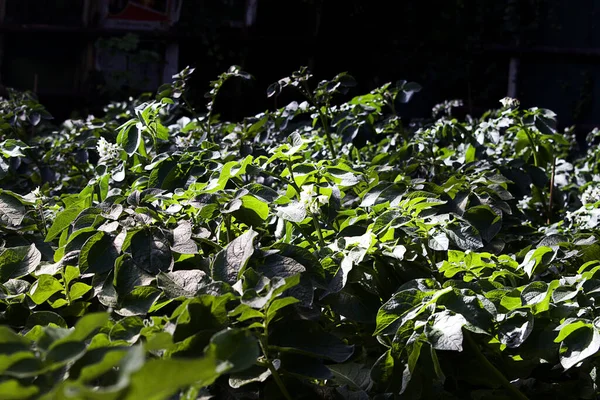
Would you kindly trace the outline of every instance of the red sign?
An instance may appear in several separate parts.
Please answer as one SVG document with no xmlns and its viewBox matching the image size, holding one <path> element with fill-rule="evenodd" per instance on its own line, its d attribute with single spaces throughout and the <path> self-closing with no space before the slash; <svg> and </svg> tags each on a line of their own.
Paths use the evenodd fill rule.
<svg viewBox="0 0 600 400">
<path fill-rule="evenodd" d="M 109 0 L 106 5 L 105 16 L 103 26 L 111 28 L 148 30 L 153 29 L 166 29 L 178 20 L 181 4 L 181 0 Z"/>
</svg>

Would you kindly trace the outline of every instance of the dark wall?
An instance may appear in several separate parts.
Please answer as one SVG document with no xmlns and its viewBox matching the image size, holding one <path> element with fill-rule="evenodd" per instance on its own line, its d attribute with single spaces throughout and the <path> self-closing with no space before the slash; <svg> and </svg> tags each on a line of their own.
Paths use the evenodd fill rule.
<svg viewBox="0 0 600 400">
<path fill-rule="evenodd" d="M 563 127 L 575 122 L 586 129 L 600 122 L 600 103 L 595 100 L 600 89 L 600 31 L 596 27 L 600 10 L 600 0 L 490 0 L 430 0 L 408 1 L 358 0 L 258 0 L 257 20 L 250 28 L 243 27 L 246 0 L 185 0 L 179 23 L 167 34 L 145 33 L 143 39 L 163 43 L 176 40 L 180 46 L 179 66 L 195 66 L 193 101 L 201 108 L 205 102 L 204 95 L 210 81 L 233 64 L 240 65 L 257 79 L 248 83 L 229 82 L 217 102 L 217 108 L 225 118 L 238 119 L 274 106 L 264 93 L 268 85 L 304 65 L 309 66 L 317 82 L 346 70 L 355 77 L 359 84 L 352 94 L 361 94 L 390 81 L 404 79 L 419 82 L 424 88 L 403 111 L 406 116 L 427 116 L 434 105 L 448 99 L 463 99 L 466 111 L 476 115 L 489 108 L 499 106 L 498 100 L 507 94 L 509 59 L 514 56 L 520 60 L 517 96 L 525 107 L 538 106 L 552 109 L 559 114 L 559 122 Z M 86 39 L 73 34 L 5 33 L 2 73 L 3 84 L 31 89 L 31 73 L 38 72 L 41 84 L 48 81 L 47 73 L 57 74 L 52 90 L 41 95 L 41 99 L 60 117 L 66 116 L 74 106 L 81 105 L 92 111 L 98 110 L 109 97 L 98 88 L 103 83 L 93 73 L 86 89 L 73 101 L 68 88 L 61 90 L 70 80 L 72 64 L 79 57 Z M 48 23 L 38 13 L 29 12 L 33 22 Z M 294 99 L 295 94 L 289 91 L 282 100 Z M 15 7 L 25 2 L 8 1 Z"/>
</svg>

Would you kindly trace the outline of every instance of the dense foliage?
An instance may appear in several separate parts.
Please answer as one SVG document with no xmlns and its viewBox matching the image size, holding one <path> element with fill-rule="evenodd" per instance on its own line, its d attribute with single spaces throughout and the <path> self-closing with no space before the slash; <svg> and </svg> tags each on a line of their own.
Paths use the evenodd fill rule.
<svg viewBox="0 0 600 400">
<path fill-rule="evenodd" d="M 569 131 L 557 133 L 554 113 L 540 108 L 521 109 L 515 99 L 503 99 L 501 108 L 462 122 L 452 118 L 453 101 L 437 106 L 431 119 L 403 124 L 402 108 L 420 88 L 416 83 L 400 81 L 343 102 L 355 81 L 345 73 L 315 85 L 304 68 L 270 86 L 267 95 L 275 100 L 282 91 L 296 91 L 306 99 L 233 123 L 220 121 L 213 109 L 220 87 L 229 79 L 252 79 L 234 66 L 211 84 L 206 110 L 196 111 L 185 98 L 191 69 L 184 70 L 153 96 L 108 105 L 102 118 L 66 121 L 56 128 L 32 95 L 14 92 L 0 103 L 0 398 L 5 399 L 483 399 L 592 399 L 598 397 L 600 325 L 595 304 L 600 292 L 600 246 L 595 229 L 600 222 L 600 175 L 595 130 L 588 137 L 589 150 L 581 152 Z"/>
</svg>

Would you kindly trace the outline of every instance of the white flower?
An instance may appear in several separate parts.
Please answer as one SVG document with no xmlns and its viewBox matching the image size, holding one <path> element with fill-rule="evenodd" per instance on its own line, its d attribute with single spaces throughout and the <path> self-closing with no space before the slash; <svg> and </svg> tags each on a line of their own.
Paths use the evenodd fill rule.
<svg viewBox="0 0 600 400">
<path fill-rule="evenodd" d="M 175 143 L 177 147 L 182 148 L 187 148 L 191 146 L 192 146 L 192 141 L 191 137 L 181 136 L 176 136 L 175 139 Z"/>
<path fill-rule="evenodd" d="M 506 97 L 500 100 L 500 101 L 504 108 L 515 108 L 519 106 L 520 104 L 519 100 L 510 97 Z"/>
<path fill-rule="evenodd" d="M 581 197 L 581 202 L 585 205 L 590 205 L 594 204 L 599 201 L 600 201 L 600 186 L 593 185 L 589 185 L 582 194 Z"/>
<path fill-rule="evenodd" d="M 107 141 L 101 136 L 96 147 L 99 154 L 101 160 L 110 160 L 119 158 L 120 152 L 120 146 L 116 144 L 113 144 Z"/>
<path fill-rule="evenodd" d="M 532 199 L 532 197 L 530 196 L 524 196 L 523 199 L 522 199 L 518 201 L 518 205 L 519 209 L 524 210 L 532 208 L 529 205 L 529 204 Z"/>
<path fill-rule="evenodd" d="M 321 205 L 327 203 L 328 197 L 324 195 L 318 195 L 313 184 L 303 186 L 302 191 L 300 194 L 300 201 L 305 207 L 309 211 L 314 214 L 318 214 Z"/>
<path fill-rule="evenodd" d="M 455 99 L 455 100 L 444 101 L 443 103 L 440 103 L 434 106 L 432 110 L 432 115 L 435 119 L 443 111 L 446 115 L 451 116 L 452 107 L 453 108 L 461 107 L 464 105 L 463 101 L 459 99 Z"/>
</svg>

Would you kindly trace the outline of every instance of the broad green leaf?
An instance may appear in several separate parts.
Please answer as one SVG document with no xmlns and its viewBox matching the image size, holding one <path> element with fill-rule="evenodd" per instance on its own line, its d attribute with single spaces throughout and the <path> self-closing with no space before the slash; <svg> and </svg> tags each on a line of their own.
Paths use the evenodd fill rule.
<svg viewBox="0 0 600 400">
<path fill-rule="evenodd" d="M 251 256 L 254 252 L 254 239 L 259 235 L 251 229 L 233 240 L 221 251 L 217 254 L 212 267 L 212 275 L 213 279 L 222 281 L 232 285 L 238 280 L 240 272 L 242 272 Z"/>
<path fill-rule="evenodd" d="M 273 318 L 275 318 L 277 311 L 287 306 L 298 303 L 300 301 L 293 297 L 284 297 L 286 298 L 281 298 L 273 300 L 270 304 L 267 310 L 266 314 L 267 316 L 265 320 L 265 324 L 268 325 Z"/>
<path fill-rule="evenodd" d="M 71 286 L 69 290 L 69 297 L 71 301 L 77 300 L 78 299 L 82 297 L 92 289 L 92 286 L 86 284 L 82 282 L 76 282 L 71 285 Z"/>
<path fill-rule="evenodd" d="M 207 295 L 201 295 L 201 296 L 189 299 L 180 305 L 173 313 L 171 319 L 176 319 L 176 326 L 173 335 L 174 341 L 178 342 L 202 331 L 208 331 L 212 334 L 223 329 L 226 325 L 228 312 L 226 306 L 231 299 L 230 295 L 226 295 L 218 297 Z"/>
<path fill-rule="evenodd" d="M 395 331 L 388 332 L 388 328 L 398 321 L 410 311 L 416 307 L 420 307 L 423 301 L 428 297 L 428 293 L 415 289 L 406 289 L 395 294 L 387 302 L 382 305 L 377 314 L 376 320 L 377 326 L 373 335 L 388 334 L 395 334 Z"/>
<path fill-rule="evenodd" d="M 18 400 L 29 399 L 38 394 L 39 392 L 39 388 L 33 385 L 22 385 L 18 380 L 12 379 L 0 383 L 0 397 L 4 400 Z"/>
<path fill-rule="evenodd" d="M 560 362 L 564 369 L 569 369 L 587 358 L 595 355 L 600 349 L 600 333 L 589 323 L 570 332 L 570 334 L 562 340 L 560 348 Z"/>
<path fill-rule="evenodd" d="M 227 315 L 230 317 L 236 317 L 237 320 L 241 322 L 257 318 L 264 319 L 265 315 L 261 312 L 253 308 L 248 305 L 242 303 L 233 310 Z"/>
<path fill-rule="evenodd" d="M 465 225 L 461 225 L 459 226 L 455 226 L 447 229 L 446 232 L 449 238 L 462 250 L 475 250 L 479 249 L 483 247 L 483 243 L 480 235 L 475 231 L 473 227 Z"/>
<path fill-rule="evenodd" d="M 9 192 L 3 191 L 0 188 L 0 222 L 7 226 L 16 226 L 20 225 L 25 215 L 25 208 L 21 202 L 15 197 L 9 194 Z"/>
<path fill-rule="evenodd" d="M 29 246 L 23 246 L 10 248 L 6 249 L 0 253 L 0 283 L 4 283 L 11 279 L 16 279 L 27 275 L 35 271 L 41 260 L 41 253 L 36 247 L 34 243 Z"/>
<path fill-rule="evenodd" d="M 165 238 L 149 229 L 144 229 L 135 233 L 131 238 L 131 243 L 130 247 L 133 260 L 138 267 L 153 275 L 157 275 L 160 271 L 166 271 L 171 269 L 174 263 L 169 244 Z"/>
<path fill-rule="evenodd" d="M 57 214 L 51 226 L 48 230 L 45 240 L 47 242 L 51 241 L 64 231 L 63 230 L 67 229 L 83 209 L 84 207 L 82 203 L 75 203 L 65 209 Z"/>
<path fill-rule="evenodd" d="M 446 234 L 442 232 L 440 232 L 430 237 L 428 241 L 428 246 L 433 250 L 440 251 L 444 251 L 448 250 L 449 246 L 449 240 Z"/>
<path fill-rule="evenodd" d="M 505 319 L 501 323 L 498 329 L 498 335 L 500 342 L 510 348 L 516 348 L 522 345 L 523 343 L 529 336 L 533 330 L 534 326 L 534 317 L 531 312 L 516 310 L 509 313 Z"/>
<path fill-rule="evenodd" d="M 276 208 L 276 212 L 279 217 L 287 221 L 298 223 L 302 222 L 307 216 L 306 207 L 300 202 L 296 201 L 284 206 L 280 206 Z"/>
<path fill-rule="evenodd" d="M 206 275 L 204 271 L 198 270 L 177 270 L 179 271 L 167 272 L 169 273 L 160 272 L 157 276 L 157 284 L 159 288 L 163 289 L 167 295 L 174 298 L 182 296 L 190 297 L 195 295 L 199 290 L 201 281 L 205 278 Z"/>
<path fill-rule="evenodd" d="M 500 231 L 502 224 L 502 219 L 489 205 L 480 205 L 467 209 L 463 216 L 471 225 L 477 229 L 483 240 L 490 242 Z"/>
<path fill-rule="evenodd" d="M 115 311 L 122 316 L 146 315 L 156 300 L 160 297 L 161 292 L 159 289 L 149 286 L 145 287 L 137 287 L 129 293 L 122 297 L 119 297 L 119 303 L 121 308 Z"/>
<path fill-rule="evenodd" d="M 541 246 L 534 250 L 530 250 L 526 255 L 523 261 L 520 266 L 527 273 L 530 278 L 535 274 L 540 273 L 544 270 L 548 268 L 549 264 L 554 258 L 556 255 L 556 251 L 549 247 Z"/>
<path fill-rule="evenodd" d="M 225 369 L 230 373 L 240 372 L 254 365 L 260 354 L 257 340 L 250 331 L 235 329 L 226 329 L 213 335 L 207 348 L 206 354 L 212 356 L 217 362 L 217 370 Z"/>
<path fill-rule="evenodd" d="M 126 152 L 130 156 L 134 154 L 138 148 L 140 144 L 141 139 L 141 131 L 135 126 L 129 123 L 129 125 L 122 127 L 117 136 L 116 141 Z"/>
<path fill-rule="evenodd" d="M 342 340 L 330 333 L 324 331 L 309 322 L 301 321 L 295 321 L 285 324 L 274 331 L 270 338 L 269 345 L 281 351 L 285 351 L 333 361 L 339 363 L 345 362 L 351 357 L 354 352 L 354 345 L 346 345 Z"/>
<path fill-rule="evenodd" d="M 118 253 L 111 238 L 103 232 L 98 232 L 87 240 L 81 249 L 79 260 L 79 265 L 82 272 L 102 274 L 113 269 Z"/>
<path fill-rule="evenodd" d="M 467 322 L 465 318 L 460 314 L 455 314 L 446 310 L 434 314 L 431 329 L 427 332 L 427 336 L 433 348 L 437 350 L 463 351 L 463 335 L 462 328 Z"/>
<path fill-rule="evenodd" d="M 373 384 L 371 379 L 370 370 L 362 364 L 350 362 L 350 363 L 328 365 L 327 367 L 333 374 L 335 379 L 338 383 L 347 385 L 354 389 L 369 391 Z"/>
<path fill-rule="evenodd" d="M 56 293 L 64 290 L 63 286 L 57 279 L 52 276 L 48 275 L 40 275 L 36 281 L 32 285 L 30 289 L 29 294 L 30 298 L 37 304 L 41 304 L 43 303 Z"/>
<path fill-rule="evenodd" d="M 267 368 L 256 366 L 252 366 L 246 370 L 230 375 L 229 380 L 229 384 L 232 388 L 236 389 L 248 384 L 255 382 L 263 382 L 271 376 L 271 371 Z"/>
</svg>

